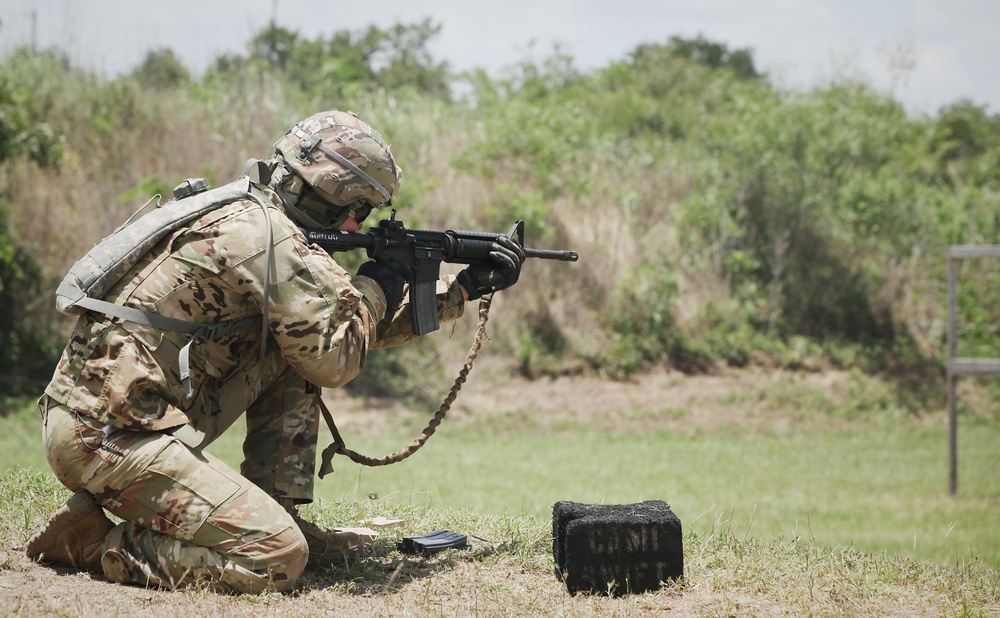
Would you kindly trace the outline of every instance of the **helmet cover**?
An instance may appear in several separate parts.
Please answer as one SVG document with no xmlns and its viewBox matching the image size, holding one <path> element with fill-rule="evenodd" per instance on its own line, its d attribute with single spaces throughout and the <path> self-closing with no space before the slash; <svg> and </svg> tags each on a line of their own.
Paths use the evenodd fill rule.
<svg viewBox="0 0 1000 618">
<path fill-rule="evenodd" d="M 297 203 L 290 209 L 294 214 L 305 215 L 309 224 L 329 225 L 341 219 L 344 208 L 359 204 L 374 208 L 381 208 L 390 204 L 398 189 L 401 171 L 396 165 L 389 147 L 378 132 L 352 113 L 333 110 L 316 114 L 297 123 L 275 144 L 275 151 L 286 165 L 311 191 L 299 186 L 293 179 L 286 188 L 295 196 Z M 312 199 L 301 199 L 307 191 Z"/>
</svg>

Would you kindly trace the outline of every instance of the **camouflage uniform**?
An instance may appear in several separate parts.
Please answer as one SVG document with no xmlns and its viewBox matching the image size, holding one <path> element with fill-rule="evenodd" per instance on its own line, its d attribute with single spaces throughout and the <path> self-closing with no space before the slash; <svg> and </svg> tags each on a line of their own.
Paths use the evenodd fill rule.
<svg viewBox="0 0 1000 618">
<path fill-rule="evenodd" d="M 268 339 L 262 354 L 261 342 L 266 243 L 264 211 L 253 201 L 239 201 L 219 208 L 165 238 L 106 295 L 104 300 L 183 320 L 208 324 L 257 317 L 255 326 L 216 338 L 198 337 L 190 352 L 192 393 L 189 397 L 179 377 L 178 354 L 189 337 L 89 312 L 81 316 L 40 404 L 45 420 L 44 442 L 53 471 L 69 489 L 90 491 L 104 508 L 127 521 L 115 527 L 105 539 L 102 568 L 110 581 L 177 588 L 201 581 L 222 590 L 253 592 L 288 589 L 304 567 L 308 553 L 301 533 L 275 497 L 304 503 L 312 500 L 317 440 L 319 387 L 337 387 L 356 376 L 369 350 L 412 340 L 410 308 L 405 302 L 392 317 L 379 321 L 385 312 L 385 298 L 377 283 L 365 277 L 351 278 L 326 252 L 308 245 L 271 190 L 264 187 L 273 234 L 272 276 L 267 303 Z M 239 473 L 201 450 L 246 413 L 245 460 Z M 444 279 L 439 285 L 439 316 L 444 323 L 463 314 L 462 290 Z M 171 433 L 187 423 L 205 437 L 192 447 Z"/>
</svg>

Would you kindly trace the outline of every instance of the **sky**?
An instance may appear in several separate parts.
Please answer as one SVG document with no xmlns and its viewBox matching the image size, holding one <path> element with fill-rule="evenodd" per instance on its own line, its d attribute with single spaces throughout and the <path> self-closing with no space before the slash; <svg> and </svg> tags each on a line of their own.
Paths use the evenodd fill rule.
<svg viewBox="0 0 1000 618">
<path fill-rule="evenodd" d="M 542 60 L 558 49 L 572 56 L 578 69 L 591 70 L 625 58 L 641 43 L 666 43 L 670 36 L 698 37 L 753 51 L 755 62 L 780 88 L 805 89 L 840 76 L 860 77 L 883 93 L 889 94 L 915 113 L 935 113 L 940 107 L 965 99 L 1000 114 L 1000 0 L 509 0 L 381 0 L 377 2 L 341 2 L 334 0 L 0 0 L 0 53 L 34 42 L 39 50 L 56 46 L 68 53 L 75 63 L 110 77 L 133 69 L 151 49 L 171 48 L 196 75 L 222 53 L 244 53 L 249 39 L 272 20 L 311 39 L 338 31 L 417 23 L 429 18 L 443 29 L 428 47 L 436 59 L 447 61 L 453 69 L 484 68 L 492 74 L 526 59 Z"/>
</svg>

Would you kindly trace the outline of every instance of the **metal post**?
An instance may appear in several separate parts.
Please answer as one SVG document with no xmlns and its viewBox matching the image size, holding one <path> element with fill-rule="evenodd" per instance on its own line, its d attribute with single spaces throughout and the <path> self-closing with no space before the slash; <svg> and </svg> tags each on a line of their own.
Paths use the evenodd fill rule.
<svg viewBox="0 0 1000 618">
<path fill-rule="evenodd" d="M 949 491 L 951 495 L 955 495 L 957 491 L 957 418 L 956 381 L 953 372 L 952 363 L 957 354 L 957 259 L 949 255 L 947 267 L 947 286 L 948 290 L 947 311 L 948 326 L 947 331 L 947 401 L 949 413 Z"/>
<path fill-rule="evenodd" d="M 1000 258 L 1000 245 L 954 245 L 949 248 L 947 257 L 948 261 L 947 278 L 948 293 L 947 356 L 947 394 L 949 413 L 949 489 L 953 496 L 957 491 L 958 443 L 957 388 L 956 384 L 958 376 L 1000 376 L 1000 358 L 961 358 L 957 356 L 958 348 L 957 297 L 958 262 L 963 259 L 988 258 Z"/>
</svg>

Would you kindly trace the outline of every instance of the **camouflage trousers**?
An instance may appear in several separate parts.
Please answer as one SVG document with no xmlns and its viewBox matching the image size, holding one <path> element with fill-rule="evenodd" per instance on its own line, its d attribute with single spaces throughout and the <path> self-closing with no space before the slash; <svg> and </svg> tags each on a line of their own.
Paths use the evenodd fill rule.
<svg viewBox="0 0 1000 618">
<path fill-rule="evenodd" d="M 45 397 L 40 402 L 44 419 L 44 442 L 50 465 L 60 481 L 72 491 L 87 490 L 106 509 L 124 520 L 107 535 L 102 550 L 102 570 L 109 581 L 172 588 L 203 584 L 220 591 L 248 593 L 290 590 L 308 560 L 307 543 L 291 516 L 274 498 L 287 497 L 299 502 L 311 501 L 318 423 L 317 393 L 311 393 L 304 380 L 285 366 L 283 360 L 272 358 L 249 371 L 239 372 L 205 394 L 188 413 L 201 441 L 194 447 L 168 432 L 135 432 L 99 426 L 97 422 Z M 201 449 L 230 427 L 245 410 L 248 428 L 241 474 Z"/>
<path fill-rule="evenodd" d="M 311 502 L 313 495 L 318 435 L 321 414 L 319 406 L 320 389 L 315 389 L 289 367 L 283 357 L 276 353 L 269 354 L 262 361 L 256 352 L 245 356 L 242 366 L 224 380 L 207 380 L 195 402 L 186 413 L 201 439 L 196 443 L 185 440 L 190 446 L 203 447 L 211 443 L 243 416 L 246 420 L 246 436 L 243 446 L 244 461 L 241 466 L 241 474 L 274 497 L 291 498 L 297 503 Z"/>
</svg>

